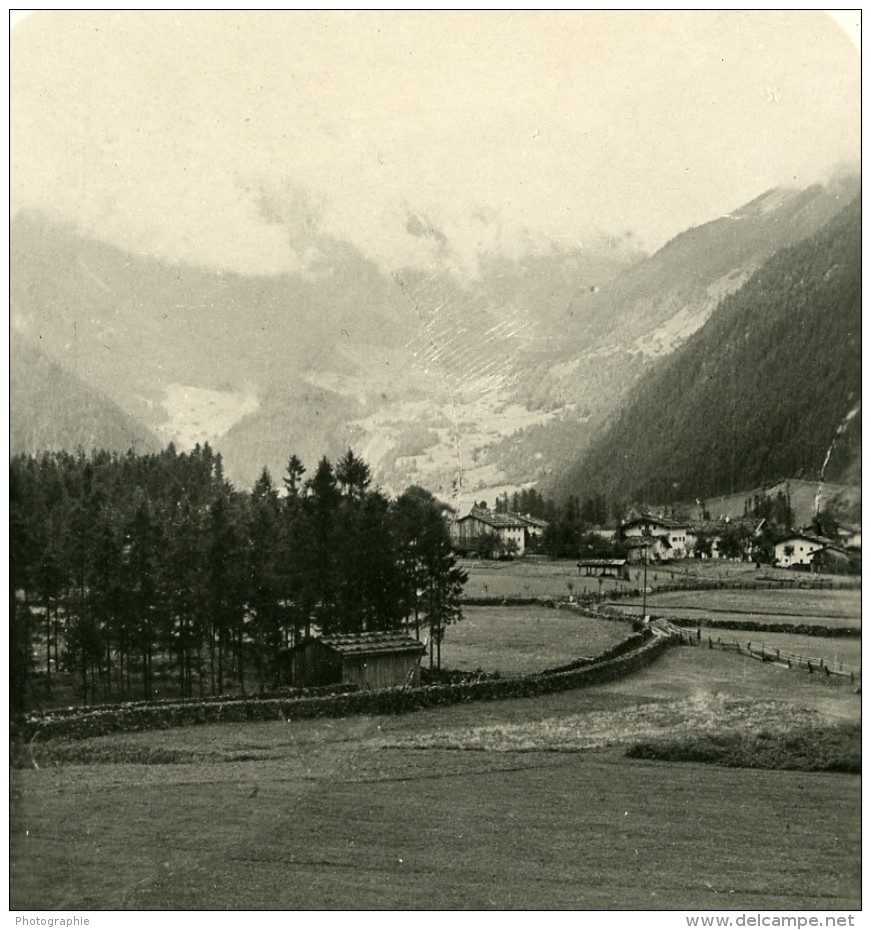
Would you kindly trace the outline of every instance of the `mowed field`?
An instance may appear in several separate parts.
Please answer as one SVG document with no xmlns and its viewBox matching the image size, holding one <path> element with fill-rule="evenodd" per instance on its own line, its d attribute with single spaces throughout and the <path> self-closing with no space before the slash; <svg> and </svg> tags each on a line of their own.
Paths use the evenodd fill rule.
<svg viewBox="0 0 871 930">
<path fill-rule="evenodd" d="M 575 561 L 567 560 L 553 561 L 537 556 L 510 561 L 460 560 L 460 564 L 469 573 L 469 580 L 465 587 L 467 597 L 541 597 L 564 598 L 586 592 L 591 593 L 600 591 L 597 579 L 580 575 Z M 627 588 L 628 583 L 606 578 L 603 582 L 603 591 Z"/>
<path fill-rule="evenodd" d="M 638 738 L 740 729 L 780 733 L 859 720 L 860 699 L 848 685 L 703 648 L 674 647 L 644 671 L 619 682 L 532 699 L 468 704 L 405 715 L 203 727 L 116 735 L 72 743 L 34 743 L 32 764 L 11 772 L 11 906 L 18 909 L 239 908 L 326 909 L 562 908 L 567 909 L 857 909 L 860 905 L 860 779 L 853 775 L 743 769 L 628 759 L 624 748 Z"/>
<path fill-rule="evenodd" d="M 649 594 L 646 600 L 648 612 L 667 614 L 694 619 L 710 618 L 737 624 L 752 622 L 802 624 L 861 629 L 861 591 L 857 589 L 829 590 L 781 590 L 760 588 L 756 589 L 728 589 L 658 593 Z M 641 607 L 641 600 L 637 598 L 622 598 L 613 602 L 617 607 Z"/>
<path fill-rule="evenodd" d="M 504 676 L 526 674 L 567 663 L 581 656 L 596 656 L 627 637 L 631 633 L 630 623 L 581 616 L 568 610 L 552 609 L 543 606 L 517 607 L 483 607 L 465 606 L 463 610 L 463 620 L 447 628 L 442 646 L 442 666 L 449 669 L 498 671 Z"/>
<path fill-rule="evenodd" d="M 470 576 L 464 589 L 468 597 L 542 597 L 565 598 L 573 594 L 599 592 L 599 579 L 579 573 L 576 560 L 551 560 L 543 556 L 527 556 L 520 559 L 502 562 L 473 559 L 459 560 Z M 720 581 L 753 584 L 772 585 L 771 594 L 811 594 L 846 593 L 856 601 L 859 596 L 854 579 L 843 576 L 803 575 L 792 571 L 764 566 L 757 569 L 754 563 L 715 560 L 701 561 L 694 559 L 669 563 L 648 565 L 648 586 L 696 581 L 703 582 Z M 602 590 L 605 594 L 615 590 L 638 589 L 643 584 L 644 572 L 642 565 L 630 565 L 629 580 L 602 578 Z M 805 590 L 778 592 L 778 584 L 793 584 L 811 581 L 832 583 L 835 592 Z M 763 587 L 765 594 L 770 589 Z"/>
</svg>

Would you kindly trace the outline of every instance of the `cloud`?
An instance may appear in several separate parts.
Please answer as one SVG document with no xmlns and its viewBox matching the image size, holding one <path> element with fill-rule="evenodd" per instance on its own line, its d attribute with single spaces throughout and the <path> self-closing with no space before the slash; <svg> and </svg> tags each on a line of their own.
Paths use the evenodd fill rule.
<svg viewBox="0 0 871 930">
<path fill-rule="evenodd" d="M 731 210 L 784 180 L 820 175 L 830 163 L 857 156 L 859 140 L 859 69 L 852 46 L 828 16 L 793 12 L 643 13 L 527 12 L 349 13 L 96 12 L 35 14 L 16 27 L 10 54 L 11 201 L 55 211 L 103 239 L 177 260 L 253 273 L 307 270 L 323 236 L 348 241 L 383 268 L 444 266 L 473 274 L 481 253 L 521 254 L 524 249 L 582 241 L 595 229 L 634 229 L 655 246 L 685 228 Z M 768 100 L 768 87 L 778 89 L 778 102 Z"/>
</svg>

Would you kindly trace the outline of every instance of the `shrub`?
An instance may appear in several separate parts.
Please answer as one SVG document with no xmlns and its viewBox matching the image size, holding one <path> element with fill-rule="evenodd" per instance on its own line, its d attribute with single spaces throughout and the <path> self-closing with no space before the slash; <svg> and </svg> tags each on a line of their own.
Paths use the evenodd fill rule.
<svg viewBox="0 0 871 930">
<path fill-rule="evenodd" d="M 625 752 L 629 758 L 676 762 L 693 762 L 713 764 L 722 766 L 810 771 L 825 771 L 861 774 L 861 728 L 859 724 L 846 724 L 827 728 L 812 728 L 775 734 L 764 732 L 753 734 L 703 734 L 678 740 L 648 741 L 635 743 Z"/>
</svg>

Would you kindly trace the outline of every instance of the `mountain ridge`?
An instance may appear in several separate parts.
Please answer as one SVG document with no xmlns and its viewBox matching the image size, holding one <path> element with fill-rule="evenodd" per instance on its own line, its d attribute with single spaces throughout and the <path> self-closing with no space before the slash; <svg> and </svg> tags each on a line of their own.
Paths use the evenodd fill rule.
<svg viewBox="0 0 871 930">
<path fill-rule="evenodd" d="M 819 232 L 775 254 L 737 291 L 726 298 L 711 317 L 687 342 L 639 381 L 628 400 L 568 473 L 553 483 L 558 494 L 576 493 L 584 485 L 618 497 L 664 502 L 731 494 L 734 490 L 791 478 L 835 480 L 854 472 L 861 441 L 860 386 L 861 380 L 861 205 L 857 197 Z"/>
<path fill-rule="evenodd" d="M 822 223 L 855 179 L 801 191 L 771 191 L 733 212 L 749 214 L 741 221 L 722 217 L 680 234 L 651 257 L 641 252 L 631 238 L 599 239 L 581 246 L 536 243 L 529 255 L 481 255 L 478 278 L 464 278 L 446 267 L 398 269 L 390 276 L 348 243 L 318 235 L 305 271 L 262 277 L 213 272 L 128 253 L 29 211 L 15 216 L 11 230 L 12 326 L 63 368 L 77 371 L 83 380 L 164 441 L 207 441 L 224 455 L 227 474 L 236 484 L 251 485 L 264 465 L 279 473 L 292 452 L 349 444 L 371 453 L 374 478 L 391 492 L 416 482 L 447 498 L 505 485 L 527 486 L 557 473 L 613 414 L 638 377 L 697 330 L 725 295 L 737 289 L 772 250 Z M 424 217 L 412 227 L 444 247 Z"/>
</svg>

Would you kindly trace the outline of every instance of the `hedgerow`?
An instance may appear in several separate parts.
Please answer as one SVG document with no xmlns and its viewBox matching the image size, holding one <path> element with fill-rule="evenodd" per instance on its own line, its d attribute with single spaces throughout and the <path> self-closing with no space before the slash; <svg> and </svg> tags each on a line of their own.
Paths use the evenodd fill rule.
<svg viewBox="0 0 871 930">
<path fill-rule="evenodd" d="M 331 694 L 348 693 L 357 690 L 359 686 L 354 683 L 334 683 L 329 685 L 302 687 L 289 687 L 273 689 L 266 694 L 237 694 L 188 698 L 171 698 L 89 705 L 85 708 L 81 706 L 75 706 L 28 712 L 27 719 L 32 720 L 81 715 L 84 709 L 88 712 L 129 710 L 145 707 L 164 707 L 189 705 L 230 704 L 236 702 L 248 702 L 285 697 L 289 698 L 321 696 Z"/>
<path fill-rule="evenodd" d="M 861 630 L 853 627 L 830 627 L 821 625 L 784 623 L 771 623 L 745 620 L 731 621 L 713 618 L 703 618 L 699 619 L 664 616 L 668 621 L 676 626 L 694 629 L 698 627 L 777 633 L 788 633 L 819 637 L 840 638 L 861 638 Z"/>
</svg>

